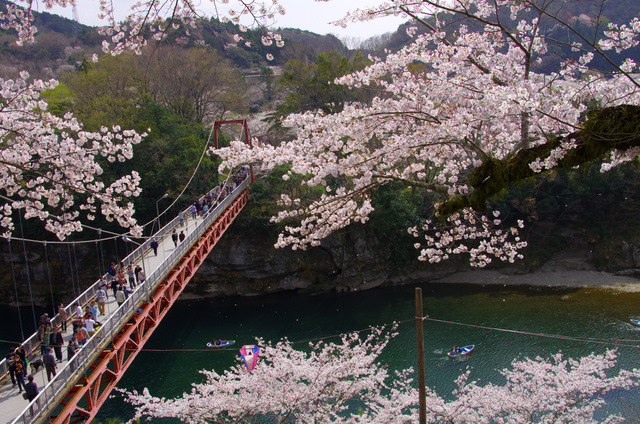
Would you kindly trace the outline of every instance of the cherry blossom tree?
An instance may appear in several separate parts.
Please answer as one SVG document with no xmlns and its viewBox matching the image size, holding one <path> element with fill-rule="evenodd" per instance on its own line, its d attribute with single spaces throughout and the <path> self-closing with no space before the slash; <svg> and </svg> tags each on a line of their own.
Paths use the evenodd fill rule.
<svg viewBox="0 0 640 424">
<path fill-rule="evenodd" d="M 236 366 L 219 374 L 214 371 L 201 371 L 207 380 L 203 383 L 194 385 L 190 393 L 184 393 L 182 397 L 170 400 L 153 397 L 146 388 L 142 393 L 127 392 L 129 402 L 136 405 L 136 419 L 142 417 L 174 417 L 186 422 L 199 422 L 238 423 L 253 422 L 259 416 L 272 416 L 277 423 L 296 422 L 341 422 L 343 415 L 356 414 L 354 402 L 376 402 L 386 387 L 389 372 L 376 360 L 394 335 L 395 325 L 388 329 L 374 328 L 363 338 L 357 333 L 343 335 L 340 343 L 311 342 L 305 351 L 295 349 L 290 341 L 285 339 L 273 345 L 262 340 L 256 342 L 261 348 L 257 366 L 249 373 L 240 360 Z"/>
<path fill-rule="evenodd" d="M 451 396 L 442 396 L 429 387 L 426 391 L 427 423 L 477 424 L 482 423 L 518 424 L 529 423 L 564 423 L 589 424 L 625 422 L 628 418 L 615 413 L 604 417 L 595 415 L 606 403 L 605 394 L 614 390 L 627 390 L 640 385 L 640 370 L 621 370 L 616 374 L 608 376 L 616 362 L 616 351 L 608 350 L 603 354 L 594 354 L 578 359 L 565 359 L 560 353 L 548 358 L 514 360 L 510 367 L 498 372 L 504 377 L 504 384 L 487 383 L 483 385 L 470 379 L 471 369 L 467 370 L 456 379 L 456 388 Z M 371 415 L 362 417 L 362 422 L 381 423 L 387 422 L 402 423 L 417 422 L 416 415 L 407 416 L 406 411 L 414 408 L 419 391 L 401 378 L 386 398 L 369 411 Z"/>
<path fill-rule="evenodd" d="M 102 169 L 97 158 L 104 158 L 111 162 L 131 159 L 133 145 L 140 142 L 143 135 L 117 127 L 109 128 L 104 127 L 98 132 L 83 131 L 81 124 L 69 114 L 61 118 L 48 112 L 46 102 L 40 99 L 40 94 L 45 90 L 55 87 L 56 81 L 29 81 L 28 73 L 24 72 L 16 79 L 0 79 L 0 173 L 2 196 L 0 225 L 3 229 L 3 237 L 9 237 L 14 227 L 12 214 L 14 210 L 23 210 L 25 218 L 36 218 L 44 221 L 46 229 L 63 239 L 73 232 L 82 230 L 79 217 L 83 211 L 88 219 L 93 219 L 99 211 L 110 221 L 115 219 L 120 225 L 131 229 L 132 235 L 141 232 L 133 216 L 133 204 L 125 200 L 139 194 L 140 176 L 135 172 L 121 177 L 109 184 L 100 180 Z"/>
<path fill-rule="evenodd" d="M 383 92 L 369 104 L 351 103 L 342 112 L 328 115 L 319 111 L 290 115 L 284 123 L 295 130 L 295 139 L 276 146 L 258 145 L 251 148 L 239 143 L 214 152 L 226 159 L 222 166 L 231 168 L 246 163 L 260 164 L 265 171 L 286 163 L 292 167 L 284 179 L 298 173 L 305 185 L 322 188 L 325 193 L 316 198 L 292 198 L 283 193 L 280 203 L 283 209 L 272 221 L 288 223 L 275 245 L 299 248 L 319 245 L 325 236 L 354 222 L 366 222 L 372 210 L 371 195 L 376 188 L 394 180 L 432 193 L 434 218 L 408 231 L 415 236 L 420 259 L 437 262 L 458 254 L 467 254 L 472 265 L 482 267 L 496 259 L 511 262 L 522 257 L 521 250 L 527 245 L 518 232 L 524 222 L 505 229 L 498 213 L 486 209 L 491 199 L 507 191 L 509 184 L 556 168 L 577 166 L 604 156 L 610 158 L 603 169 L 638 157 L 640 143 L 635 130 L 640 82 L 635 74 L 638 65 L 630 58 L 615 62 L 607 52 L 621 52 L 636 45 L 640 22 L 636 17 L 629 25 L 613 25 L 589 38 L 560 17 L 561 2 L 524 0 L 397 0 L 348 14 L 338 25 L 394 14 L 406 14 L 425 32 L 415 37 L 416 27 L 407 32 L 416 39 L 397 53 L 391 53 L 359 72 L 337 79 L 334 83 L 356 88 L 369 87 Z M 546 57 L 553 40 L 544 32 L 559 27 L 581 41 L 571 44 L 577 57 L 560 62 L 552 72 L 535 72 Z M 606 72 L 589 67 L 595 57 L 608 64 Z M 600 16 L 593 16 L 594 27 L 601 25 Z M 621 125 L 613 129 L 611 121 Z"/>
<path fill-rule="evenodd" d="M 363 338 L 356 333 L 343 336 L 340 343 L 313 343 L 303 351 L 294 349 L 291 342 L 283 340 L 273 345 L 257 340 L 262 349 L 257 367 L 249 374 L 241 363 L 221 373 L 214 371 L 201 371 L 205 378 L 203 383 L 194 383 L 191 391 L 173 399 L 157 398 L 146 389 L 141 392 L 126 392 L 127 401 L 136 406 L 135 418 L 176 418 L 187 423 L 251 423 L 264 416 L 271 422 L 377 424 L 418 422 L 418 391 L 410 369 L 391 374 L 377 359 L 393 335 L 394 329 L 375 328 Z M 559 354 L 547 359 L 539 358 L 514 361 L 510 368 L 501 371 L 505 384 L 482 384 L 471 380 L 471 370 L 462 373 L 456 381 L 457 388 L 451 395 L 443 396 L 428 388 L 426 397 L 427 422 L 457 424 L 499 423 L 504 424 L 555 423 L 596 424 L 594 413 L 606 403 L 602 395 L 612 390 L 628 389 L 640 385 L 640 370 L 619 371 L 617 375 L 608 376 L 615 364 L 616 355 L 613 350 L 600 355 L 592 354 L 579 360 L 565 359 Z M 611 414 L 604 423 L 622 422 L 624 418 Z"/>
<path fill-rule="evenodd" d="M 282 195 L 282 211 L 274 220 L 299 220 L 297 225 L 288 226 L 275 245 L 299 248 L 317 244 L 328 234 L 353 222 L 366 222 L 372 210 L 371 192 L 391 180 L 430 191 L 434 197 L 433 211 L 437 219 L 407 230 L 416 236 L 421 259 L 437 262 L 456 254 L 468 254 L 472 265 L 483 266 L 496 259 L 513 262 L 527 244 L 518 236 L 518 226 L 505 229 L 495 212 L 485 210 L 489 200 L 503 192 L 510 183 L 554 168 L 575 166 L 607 154 L 610 159 L 604 169 L 636 158 L 639 142 L 628 131 L 601 126 L 610 116 L 622 116 L 628 124 L 637 111 L 637 64 L 629 58 L 614 61 L 607 52 L 621 52 L 636 45 L 640 22 L 636 17 L 629 25 L 612 26 L 589 37 L 561 18 L 557 1 L 509 0 L 384 0 L 368 9 L 355 11 L 336 22 L 340 25 L 392 14 L 408 16 L 427 31 L 402 50 L 389 55 L 363 70 L 335 81 L 349 87 L 372 87 L 384 92 L 369 104 L 351 104 L 335 115 L 312 112 L 290 116 L 286 122 L 298 132 L 295 139 L 277 147 L 257 146 L 249 150 L 239 143 L 217 153 L 228 159 L 222 166 L 231 167 L 247 163 L 261 163 L 265 170 L 284 163 L 292 164 L 290 173 L 303 174 L 305 185 L 322 187 L 325 193 L 316 199 L 297 199 Z M 161 40 L 170 31 L 183 26 L 187 33 L 201 15 L 200 4 L 189 0 L 145 0 L 133 3 L 125 24 L 119 24 L 111 1 L 100 0 L 105 52 L 139 51 L 149 40 Z M 220 7 L 218 16 L 240 24 L 246 18 L 258 25 L 266 25 L 285 10 L 274 0 L 267 7 L 255 1 L 210 0 L 211 6 Z M 32 24 L 34 7 L 73 4 L 68 0 L 20 0 L 0 15 L 0 25 L 17 30 L 20 43 L 33 41 L 36 30 Z M 560 64 L 551 72 L 535 72 L 536 66 L 544 57 L 553 41 L 545 32 L 548 27 L 561 28 L 578 40 L 571 45 L 580 55 Z M 59 225 L 49 224 L 62 237 L 75 227 L 71 192 L 89 197 L 89 206 L 99 198 L 71 185 L 60 184 L 68 189 Z M 105 210 L 121 222 L 131 224 L 131 211 L 118 199 Z M 25 206 L 12 200 L 4 210 L 4 228 L 11 229 L 9 208 Z M 610 66 L 606 74 L 589 66 L 596 57 Z M 278 35 L 268 34 L 262 42 L 283 44 Z M 133 176 L 123 193 L 136 193 Z M 600 30 L 601 16 L 593 16 L 593 26 Z M 598 105 L 587 120 L 590 105 Z M 25 187 L 20 193 L 27 195 L 33 187 Z"/>
<path fill-rule="evenodd" d="M 134 51 L 140 54 L 142 48 L 151 40 L 161 40 L 172 30 L 184 28 L 189 36 L 189 29 L 195 27 L 202 18 L 206 18 L 212 10 L 215 16 L 225 22 L 233 22 L 241 25 L 241 30 L 246 29 L 246 25 L 267 27 L 275 22 L 275 16 L 285 14 L 285 9 L 275 0 L 260 2 L 256 0 L 207 0 L 203 2 L 190 0 L 150 0 L 132 1 L 128 12 L 124 18 L 118 18 L 120 10 L 114 9 L 114 2 L 107 0 L 97 0 L 100 9 L 98 17 L 105 22 L 100 32 L 109 37 L 103 43 L 103 52 L 113 54 L 118 54 L 124 51 Z M 37 29 L 33 24 L 35 11 L 41 6 L 48 10 L 55 6 L 68 7 L 76 3 L 76 0 L 18 0 L 7 6 L 7 12 L 0 12 L 0 24 L 3 29 L 13 28 L 18 32 L 19 44 L 33 42 Z M 281 37 L 269 32 L 264 39 L 264 43 L 282 43 Z M 208 11 L 201 8 L 208 5 Z M 238 36 L 238 41 L 243 37 Z"/>
</svg>

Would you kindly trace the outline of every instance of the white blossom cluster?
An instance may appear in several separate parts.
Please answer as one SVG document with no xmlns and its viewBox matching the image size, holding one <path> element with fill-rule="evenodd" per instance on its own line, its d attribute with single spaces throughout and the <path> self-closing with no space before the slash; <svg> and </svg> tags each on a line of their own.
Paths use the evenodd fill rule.
<svg viewBox="0 0 640 424">
<path fill-rule="evenodd" d="M 102 33 L 111 37 L 110 42 L 105 40 L 103 44 L 103 51 L 107 53 L 118 54 L 124 51 L 133 51 L 140 54 L 141 48 L 147 44 L 149 38 L 153 40 L 161 40 L 167 36 L 169 30 L 183 28 L 187 36 L 205 14 L 200 11 L 201 3 L 191 0 L 178 0 L 166 1 L 152 0 L 138 1 L 132 5 L 130 12 L 125 19 L 126 24 L 122 25 L 115 19 L 112 1 L 106 0 L 100 0 L 101 4 L 102 18 L 106 19 L 108 25 L 102 29 Z M 216 9 L 230 7 L 226 12 L 219 16 L 222 22 L 232 22 L 240 25 L 241 30 L 245 31 L 247 26 L 240 24 L 246 19 L 259 26 L 268 26 L 274 19 L 277 14 L 285 14 L 285 9 L 275 0 L 270 0 L 270 5 L 254 0 L 236 0 L 233 5 L 229 6 L 230 0 L 208 0 Z M 272 33 L 265 37 L 269 40 L 275 39 Z M 279 46 L 283 42 L 279 38 L 275 40 Z M 150 31 L 150 35 L 145 34 L 146 30 Z"/>
<path fill-rule="evenodd" d="M 535 173 L 540 173 L 546 170 L 552 169 L 557 166 L 559 161 L 566 156 L 567 152 L 577 147 L 577 143 L 573 140 L 569 139 L 570 140 L 562 140 L 557 148 L 553 149 L 545 159 L 538 158 L 533 162 L 528 165 Z"/>
<path fill-rule="evenodd" d="M 524 221 L 518 220 L 518 227 L 513 227 L 504 231 L 501 226 L 502 222 L 499 218 L 499 211 L 494 211 L 492 220 L 485 215 L 481 215 L 470 209 L 466 209 L 445 218 L 446 225 L 427 221 L 420 230 L 416 227 L 409 228 L 409 233 L 416 237 L 423 237 L 425 241 L 414 245 L 415 249 L 420 249 L 420 259 L 432 263 L 437 263 L 447 259 L 452 255 L 469 254 L 471 266 L 484 267 L 490 263 L 496 258 L 504 262 L 514 263 L 516 259 L 522 259 L 523 256 L 519 253 L 527 245 L 526 241 L 522 241 L 518 234 L 518 228 L 524 228 Z"/>
<path fill-rule="evenodd" d="M 25 42 L 30 43 L 34 42 L 34 37 L 37 32 L 37 28 L 32 25 L 34 17 L 30 9 L 25 11 L 23 8 L 15 4 L 10 3 L 6 5 L 6 12 L 0 11 L 0 27 L 5 30 L 12 29 L 16 30 L 18 36 L 17 45 L 22 46 Z"/>
<path fill-rule="evenodd" d="M 373 328 L 371 333 L 362 339 L 357 333 L 344 335 L 339 343 L 312 342 L 307 349 L 297 351 L 287 339 L 274 344 L 258 340 L 261 351 L 256 368 L 249 373 L 241 363 L 223 372 L 201 371 L 205 381 L 193 383 L 191 391 L 173 399 L 156 398 L 146 388 L 142 391 L 124 392 L 128 401 L 137 408 L 132 422 L 142 419 L 173 418 L 186 423 L 249 424 L 265 418 L 274 423 L 357 424 L 410 424 L 418 422 L 419 395 L 413 369 L 407 369 L 390 374 L 378 359 L 393 334 L 381 328 Z M 425 401 L 427 423 L 474 424 L 570 423 L 575 424 L 622 423 L 625 418 L 618 415 L 598 416 L 597 412 L 605 403 L 605 394 L 638 387 L 640 383 L 640 370 L 612 372 L 616 361 L 616 351 L 609 350 L 602 354 L 592 354 L 580 359 L 565 359 L 559 353 L 547 359 L 539 358 L 514 361 L 509 368 L 501 371 L 505 384 L 481 383 L 471 379 L 471 370 L 467 369 L 455 380 L 456 388 L 451 394 L 439 394 L 427 386 Z"/>
<path fill-rule="evenodd" d="M 638 44 L 638 36 L 640 36 L 640 18 L 634 17 L 629 25 L 619 25 L 611 23 L 609 25 L 609 29 L 606 33 L 607 38 L 601 40 L 599 44 L 602 49 L 605 50 L 615 49 L 619 53 L 627 49 L 634 47 Z"/>
<path fill-rule="evenodd" d="M 53 81 L 30 80 L 27 72 L 22 72 L 18 79 L 0 79 L 0 155 L 1 225 L 4 237 L 9 237 L 14 227 L 12 216 L 13 210 L 23 210 L 24 218 L 36 218 L 44 222 L 46 229 L 56 234 L 61 240 L 75 231 L 81 231 L 81 210 L 85 213 L 87 219 L 94 219 L 98 209 L 109 221 L 116 220 L 122 227 L 130 228 L 133 234 L 139 234 L 141 230 L 133 217 L 133 205 L 127 200 L 140 194 L 140 177 L 136 172 L 122 177 L 108 185 L 99 178 L 104 171 L 97 161 L 101 157 L 111 162 L 128 160 L 133 156 L 133 145 L 139 143 L 144 135 L 117 127 L 109 128 L 104 127 L 98 132 L 83 131 L 81 124 L 70 114 L 60 118 L 48 112 L 46 102 L 40 98 L 41 92 L 55 87 L 57 83 Z"/>
<path fill-rule="evenodd" d="M 627 162 L 629 162 L 639 157 L 640 157 L 640 147 L 633 147 L 623 152 L 618 151 L 614 150 L 610 153 L 608 161 L 603 162 L 601 166 L 601 172 L 607 172 L 615 167 Z"/>
<path fill-rule="evenodd" d="M 452 2 L 397 0 L 352 13 L 342 23 L 409 11 L 423 16 L 438 12 L 453 11 L 476 20 L 481 29 L 472 31 L 464 25 L 455 34 L 437 30 L 417 37 L 413 43 L 383 59 L 370 58 L 375 62 L 362 71 L 339 78 L 334 83 L 356 88 L 371 87 L 383 92 L 369 104 L 348 104 L 341 113 L 330 115 L 310 112 L 288 116 L 284 123 L 297 131 L 296 139 L 275 147 L 261 144 L 250 148 L 239 143 L 215 152 L 226 159 L 222 167 L 234 167 L 246 163 L 261 164 L 265 169 L 284 164 L 291 164 L 290 175 L 297 174 L 307 186 L 324 188 L 318 200 L 286 199 L 274 221 L 296 221 L 298 225 L 288 225 L 275 246 L 291 245 L 297 248 L 317 244 L 330 233 L 353 222 L 365 222 L 372 209 L 370 195 L 375 188 L 392 180 L 431 190 L 439 203 L 457 195 L 469 194 L 472 189 L 466 182 L 466 176 L 487 158 L 508 159 L 524 148 L 546 143 L 548 135 L 562 136 L 579 129 L 589 101 L 597 101 L 602 107 L 639 103 L 640 83 L 629 71 L 633 66 L 622 66 L 617 74 L 605 77 L 590 71 L 589 65 L 599 47 L 595 44 L 576 61 L 566 61 L 554 74 L 535 74 L 530 68 L 547 50 L 547 40 L 540 32 L 539 18 L 515 21 L 517 12 L 531 9 L 531 2 L 507 0 L 471 0 Z M 458 229 L 469 237 L 473 227 L 477 230 L 476 240 L 488 240 L 473 250 L 458 247 L 442 254 L 432 246 L 434 256 L 422 253 L 421 259 L 442 258 L 461 253 L 469 254 L 472 262 L 479 266 L 486 265 L 489 254 L 510 261 L 519 256 L 515 252 L 525 246 L 524 241 L 508 242 L 505 235 L 512 231 L 483 225 Z M 538 172 L 553 168 L 576 144 L 567 141 L 547 157 L 536 160 L 530 167 Z M 490 23 L 496 9 L 508 11 L 513 21 L 508 25 Z M 436 242 L 443 246 L 451 245 L 448 239 Z M 451 237 L 449 231 L 439 231 L 440 236 Z M 506 243 L 502 249 L 496 248 L 498 243 Z"/>
<path fill-rule="evenodd" d="M 427 386 L 425 398 L 427 423 L 473 424 L 484 423 L 516 424 L 529 423 L 613 424 L 626 422 L 630 418 L 617 414 L 598 416 L 597 412 L 606 402 L 606 393 L 637 387 L 640 381 L 640 370 L 621 371 L 616 375 L 610 375 L 615 365 L 616 351 L 608 350 L 603 354 L 593 354 L 579 359 L 566 359 L 559 353 L 547 359 L 539 357 L 532 359 L 514 360 L 509 368 L 499 371 L 505 378 L 505 384 L 481 383 L 470 379 L 472 369 L 468 369 L 456 379 L 456 389 L 445 397 Z M 359 421 L 342 421 L 358 423 L 414 423 L 418 421 L 416 410 L 418 391 L 410 379 L 396 378 L 390 394 L 366 411 Z"/>
</svg>

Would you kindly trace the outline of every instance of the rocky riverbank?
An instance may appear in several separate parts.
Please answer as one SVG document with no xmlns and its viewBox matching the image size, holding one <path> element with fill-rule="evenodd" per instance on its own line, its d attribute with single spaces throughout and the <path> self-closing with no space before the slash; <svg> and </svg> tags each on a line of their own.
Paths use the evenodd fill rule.
<svg viewBox="0 0 640 424">
<path fill-rule="evenodd" d="M 640 269 L 631 269 L 618 273 L 610 273 L 598 271 L 589 263 L 589 252 L 585 250 L 566 250 L 556 255 L 539 269 L 534 272 L 523 274 L 510 273 L 508 269 L 503 271 L 491 270 L 478 270 L 454 273 L 434 281 L 441 283 L 452 283 L 498 285 L 523 285 L 557 287 L 608 287 L 623 291 L 629 291 L 640 292 L 640 279 L 635 276 L 640 275 Z"/>
<path fill-rule="evenodd" d="M 234 243 L 227 240 L 228 245 L 224 248 L 225 243 L 208 258 L 198 273 L 195 284 L 191 283 L 182 297 L 212 297 L 232 295 L 250 296 L 297 291 L 305 292 L 348 291 L 358 291 L 380 287 L 429 282 L 450 284 L 521 285 L 559 287 L 608 287 L 623 291 L 640 291 L 640 269 L 629 269 L 616 274 L 599 271 L 590 263 L 590 252 L 584 249 L 564 250 L 533 272 L 524 272 L 521 268 L 507 267 L 485 270 L 471 270 L 450 264 L 435 266 L 423 263 L 400 271 L 392 271 L 382 266 L 377 266 L 375 258 L 369 256 L 366 248 L 362 249 L 358 255 L 346 254 L 344 248 L 339 251 L 328 246 L 303 252 L 284 249 L 275 251 L 266 245 L 241 243 L 239 239 Z"/>
</svg>

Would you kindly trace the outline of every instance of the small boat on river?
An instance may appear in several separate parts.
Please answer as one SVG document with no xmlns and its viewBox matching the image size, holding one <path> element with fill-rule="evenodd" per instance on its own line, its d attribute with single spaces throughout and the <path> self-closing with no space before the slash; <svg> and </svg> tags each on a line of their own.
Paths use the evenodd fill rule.
<svg viewBox="0 0 640 424">
<path fill-rule="evenodd" d="M 231 346 L 235 344 L 235 340 L 226 340 L 218 339 L 211 342 L 207 343 L 206 347 L 214 347 L 219 348 Z"/>
<path fill-rule="evenodd" d="M 640 326 L 640 320 L 636 319 L 631 319 L 631 321 L 630 319 L 631 323 L 637 326 Z"/>
<path fill-rule="evenodd" d="M 470 354 L 470 353 L 475 347 L 475 345 L 469 345 L 463 347 L 451 349 L 448 353 L 449 358 L 450 357 L 457 357 Z"/>
</svg>

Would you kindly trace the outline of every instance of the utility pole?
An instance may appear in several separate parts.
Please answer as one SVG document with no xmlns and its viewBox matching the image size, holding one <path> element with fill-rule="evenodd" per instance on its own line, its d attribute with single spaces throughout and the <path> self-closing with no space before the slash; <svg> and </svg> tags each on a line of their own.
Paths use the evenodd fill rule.
<svg viewBox="0 0 640 424">
<path fill-rule="evenodd" d="M 425 369 L 424 346 L 423 319 L 422 292 L 421 288 L 416 288 L 415 291 L 416 317 L 415 315 L 416 323 L 417 349 L 418 361 L 418 374 L 419 396 L 419 424 L 426 424 L 426 392 Z"/>
</svg>

